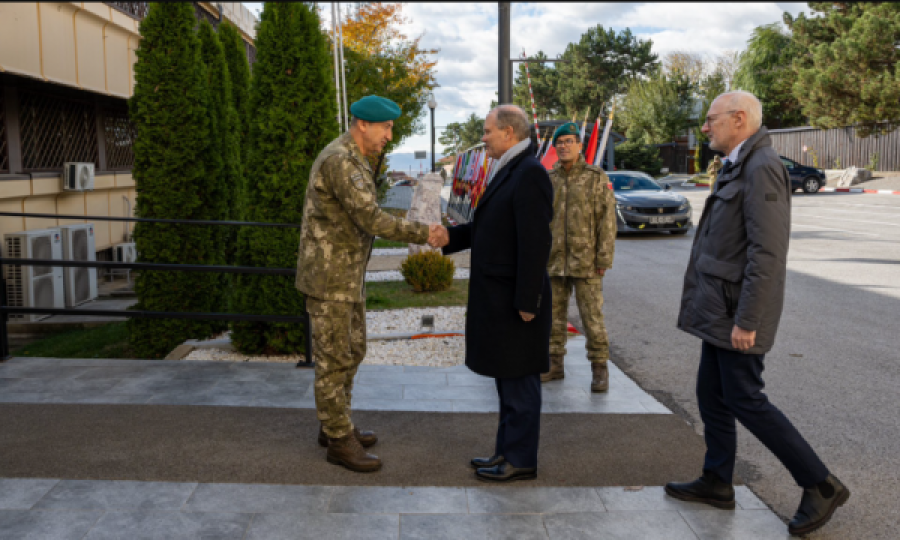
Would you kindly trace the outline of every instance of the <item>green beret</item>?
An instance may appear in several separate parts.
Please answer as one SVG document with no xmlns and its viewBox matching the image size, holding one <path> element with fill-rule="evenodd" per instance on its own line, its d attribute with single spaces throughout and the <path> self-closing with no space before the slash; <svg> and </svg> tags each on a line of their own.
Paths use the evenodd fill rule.
<svg viewBox="0 0 900 540">
<path fill-rule="evenodd" d="M 559 127 L 554 133 L 551 143 L 555 146 L 556 140 L 559 136 L 566 135 L 573 135 L 580 136 L 580 132 L 578 126 L 573 122 L 567 122 Z"/>
<path fill-rule="evenodd" d="M 384 122 L 398 118 L 401 114 L 401 109 L 397 104 L 389 99 L 373 95 L 362 98 L 350 106 L 350 111 L 353 116 L 362 120 L 373 122 Z"/>
</svg>

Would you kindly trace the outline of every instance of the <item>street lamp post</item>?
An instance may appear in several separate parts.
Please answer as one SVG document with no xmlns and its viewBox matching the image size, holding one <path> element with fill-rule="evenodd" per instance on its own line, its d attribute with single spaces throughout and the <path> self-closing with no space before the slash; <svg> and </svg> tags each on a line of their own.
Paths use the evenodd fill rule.
<svg viewBox="0 0 900 540">
<path fill-rule="evenodd" d="M 431 173 L 435 172 L 435 119 L 434 115 L 437 104 L 433 93 L 431 93 L 429 97 L 428 103 L 431 113 Z"/>
</svg>

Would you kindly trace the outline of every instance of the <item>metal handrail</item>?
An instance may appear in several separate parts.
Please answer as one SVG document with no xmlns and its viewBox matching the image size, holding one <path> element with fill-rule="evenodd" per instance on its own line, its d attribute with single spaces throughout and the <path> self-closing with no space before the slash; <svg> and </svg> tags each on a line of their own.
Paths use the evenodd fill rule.
<svg viewBox="0 0 900 540">
<path fill-rule="evenodd" d="M 2 265 L 77 267 L 166 271 L 207 272 L 233 274 L 277 275 L 284 276 L 295 275 L 296 270 L 292 268 L 277 268 L 187 264 L 135 263 L 98 261 L 73 261 L 38 259 L 4 258 L 0 249 L 0 320 L 0 362 L 10 358 L 8 329 L 9 314 L 33 314 L 123 317 L 127 318 L 172 319 L 304 323 L 305 344 L 304 359 L 298 362 L 296 367 L 310 367 L 314 366 L 312 350 L 311 321 L 307 310 L 300 316 L 276 315 L 260 315 L 233 313 L 164 312 L 137 310 L 99 310 L 68 308 L 32 308 L 8 306 L 6 280 Z M 246 226 L 288 228 L 301 228 L 296 224 L 197 220 L 140 218 L 128 217 L 88 216 L 30 213 L 0 212 L 0 216 L 101 221 L 111 221 L 222 226 Z"/>
</svg>

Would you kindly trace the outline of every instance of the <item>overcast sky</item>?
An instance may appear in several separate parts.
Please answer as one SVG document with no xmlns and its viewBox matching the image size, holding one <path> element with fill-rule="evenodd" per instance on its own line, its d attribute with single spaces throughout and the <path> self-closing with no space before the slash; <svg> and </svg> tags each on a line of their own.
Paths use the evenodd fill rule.
<svg viewBox="0 0 900 540">
<path fill-rule="evenodd" d="M 661 56 L 674 50 L 696 52 L 712 56 L 727 50 L 743 50 L 750 34 L 756 26 L 781 21 L 784 10 L 794 15 L 809 9 L 805 3 L 736 2 L 732 3 L 511 3 L 511 54 L 517 58 L 524 51 L 531 56 L 541 49 L 552 59 L 561 54 L 569 42 L 577 42 L 586 30 L 599 24 L 620 31 L 629 27 L 638 38 L 652 40 L 654 52 Z M 435 122 L 437 126 L 464 120 L 471 113 L 485 116 L 497 90 L 498 70 L 497 3 L 406 3 L 403 12 L 411 21 L 405 32 L 411 37 L 424 33 L 423 48 L 439 48 L 436 71 L 440 87 L 434 91 L 438 105 Z M 429 119 L 425 117 L 426 133 L 409 137 L 397 151 L 430 150 Z M 331 3 L 320 3 L 326 22 L 330 21 Z M 261 4 L 244 2 L 252 10 L 261 9 Z M 435 149 L 440 154 L 441 148 L 438 142 Z M 342 3 L 345 9 L 352 4 Z"/>
</svg>

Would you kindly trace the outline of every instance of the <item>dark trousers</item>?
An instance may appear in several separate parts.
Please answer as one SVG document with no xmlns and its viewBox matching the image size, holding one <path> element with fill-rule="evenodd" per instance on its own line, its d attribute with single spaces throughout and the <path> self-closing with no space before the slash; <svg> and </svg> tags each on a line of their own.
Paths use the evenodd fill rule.
<svg viewBox="0 0 900 540">
<path fill-rule="evenodd" d="M 497 378 L 495 381 L 500 403 L 499 422 L 496 441 L 495 455 L 503 455 L 507 462 L 518 468 L 530 468 L 537 467 L 537 459 L 540 429 L 541 395 L 540 374 L 536 374 L 515 378 Z"/>
<path fill-rule="evenodd" d="M 798 485 L 805 488 L 811 487 L 827 478 L 829 471 L 803 437 L 779 409 L 773 405 L 762 391 L 765 386 L 762 378 L 764 355 L 746 354 L 721 348 L 703 341 L 697 384 L 698 403 L 703 424 L 707 449 L 703 471 L 711 471 L 727 482 L 732 482 L 737 446 L 735 418 L 739 421 L 777 457 L 788 470 Z"/>
</svg>

